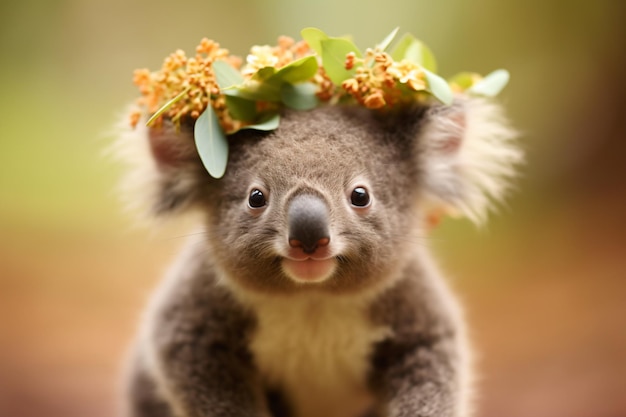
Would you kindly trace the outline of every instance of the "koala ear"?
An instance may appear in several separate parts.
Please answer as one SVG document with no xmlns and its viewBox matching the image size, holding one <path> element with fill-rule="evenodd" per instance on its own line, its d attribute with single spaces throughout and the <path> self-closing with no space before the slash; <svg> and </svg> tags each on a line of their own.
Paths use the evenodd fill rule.
<svg viewBox="0 0 626 417">
<path fill-rule="evenodd" d="M 161 127 L 145 127 L 145 120 L 141 120 L 134 129 L 128 126 L 128 122 L 120 123 L 121 127 L 117 129 L 117 140 L 114 147 L 115 156 L 127 165 L 127 171 L 121 183 L 121 192 L 127 206 L 135 211 L 146 212 L 157 215 L 173 213 L 189 207 L 199 200 L 200 183 L 211 181 L 203 167 L 195 147 L 192 127 L 184 124 L 178 129 L 168 121 L 164 121 Z"/>
<path fill-rule="evenodd" d="M 493 204 L 501 201 L 510 187 L 510 180 L 515 177 L 517 167 L 523 160 L 523 154 L 514 142 L 518 134 L 510 126 L 504 115 L 502 108 L 494 102 L 483 99 L 468 98 L 456 100 L 451 106 L 433 106 L 426 111 L 418 143 L 420 163 L 422 170 L 425 202 L 428 210 L 455 215 L 464 215 L 477 224 L 483 223 Z"/>
</svg>

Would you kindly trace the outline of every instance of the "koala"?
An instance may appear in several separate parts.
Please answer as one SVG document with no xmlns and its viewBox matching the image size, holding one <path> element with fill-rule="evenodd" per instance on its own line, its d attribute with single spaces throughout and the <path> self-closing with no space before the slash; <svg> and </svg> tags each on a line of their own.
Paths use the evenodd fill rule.
<svg viewBox="0 0 626 417">
<path fill-rule="evenodd" d="M 194 146 L 192 120 L 175 127 L 166 119 L 161 127 L 140 127 L 122 133 L 123 147 L 135 147 L 130 177 L 125 183 L 136 187 L 128 195 L 147 204 L 155 215 L 166 216 L 189 211 L 198 212 L 202 227 L 192 237 L 150 301 L 126 374 L 125 417 L 463 417 L 471 415 L 471 354 L 461 310 L 434 262 L 427 243 L 428 219 L 434 213 L 462 214 L 481 224 L 491 207 L 505 196 L 522 155 L 515 143 L 515 135 L 498 104 L 486 99 L 459 97 L 450 105 L 421 103 L 385 113 L 356 106 L 326 106 L 307 111 L 283 111 L 279 128 L 270 132 L 243 130 L 229 136 L 230 152 L 227 170 L 222 179 L 214 179 L 206 172 Z"/>
</svg>

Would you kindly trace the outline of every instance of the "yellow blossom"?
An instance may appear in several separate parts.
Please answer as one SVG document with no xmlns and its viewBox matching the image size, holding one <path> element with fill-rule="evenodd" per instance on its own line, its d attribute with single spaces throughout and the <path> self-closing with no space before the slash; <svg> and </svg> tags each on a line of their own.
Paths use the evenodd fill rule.
<svg viewBox="0 0 626 417">
<path fill-rule="evenodd" d="M 253 46 L 249 54 L 246 59 L 247 64 L 243 71 L 243 75 L 253 75 L 259 70 L 265 67 L 275 67 L 278 62 L 279 58 L 275 55 L 272 47 L 268 45 L 263 46 Z"/>
<path fill-rule="evenodd" d="M 305 41 L 296 42 L 292 38 L 285 36 L 278 37 L 278 44 L 274 46 L 265 45 L 261 46 L 253 46 L 246 59 L 246 65 L 242 72 L 243 76 L 251 77 L 259 70 L 266 67 L 272 67 L 279 69 L 289 64 L 295 60 L 312 54 L 312 52 Z"/>
<path fill-rule="evenodd" d="M 399 62 L 393 62 L 387 70 L 387 72 L 401 83 L 406 84 L 415 91 L 420 91 L 426 88 L 425 74 L 423 70 L 419 65 L 406 60 Z"/>
</svg>

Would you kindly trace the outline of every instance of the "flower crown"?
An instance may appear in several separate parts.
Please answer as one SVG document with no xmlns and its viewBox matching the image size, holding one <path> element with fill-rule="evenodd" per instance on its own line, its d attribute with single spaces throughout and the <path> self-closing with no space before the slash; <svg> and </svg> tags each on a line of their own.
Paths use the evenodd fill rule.
<svg viewBox="0 0 626 417">
<path fill-rule="evenodd" d="M 390 46 L 398 32 L 398 27 L 380 43 L 362 53 L 350 39 L 345 37 L 331 37 L 315 27 L 301 30 L 302 41 L 297 41 L 281 35 L 276 46 L 253 46 L 243 65 L 241 58 L 231 55 L 217 43 L 206 38 L 197 46 L 195 57 L 187 57 L 181 49 L 166 57 L 161 70 L 153 72 L 146 69 L 135 70 L 133 82 L 139 87 L 141 96 L 131 114 L 131 124 L 134 128 L 145 115 L 149 116 L 146 126 L 158 127 L 165 117 L 178 127 L 183 119 L 195 119 L 194 136 L 199 155 L 211 176 L 221 178 L 225 172 L 228 155 L 228 135 L 243 129 L 272 130 L 278 127 L 280 110 L 284 107 L 299 110 L 308 110 L 324 104 L 356 103 L 370 109 L 382 110 L 417 102 L 425 102 L 434 98 L 445 104 L 450 104 L 455 94 L 477 95 L 491 97 L 497 95 L 508 82 L 509 76 L 507 70 L 497 70 L 484 77 L 476 73 L 462 72 L 447 81 L 436 74 L 437 68 L 434 56 L 426 45 L 407 32 L 390 50 Z"/>
</svg>

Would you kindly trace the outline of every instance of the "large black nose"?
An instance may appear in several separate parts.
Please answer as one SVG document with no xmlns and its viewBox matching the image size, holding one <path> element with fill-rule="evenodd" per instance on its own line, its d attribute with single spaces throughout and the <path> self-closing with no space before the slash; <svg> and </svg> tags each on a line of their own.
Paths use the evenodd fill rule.
<svg viewBox="0 0 626 417">
<path fill-rule="evenodd" d="M 290 246 L 296 248 L 301 248 L 304 253 L 311 254 L 315 252 L 319 246 L 327 246 L 330 240 L 328 214 L 328 209 L 324 201 L 320 198 L 309 194 L 297 195 L 289 204 L 288 211 L 288 222 L 289 232 L 288 237 Z"/>
</svg>

